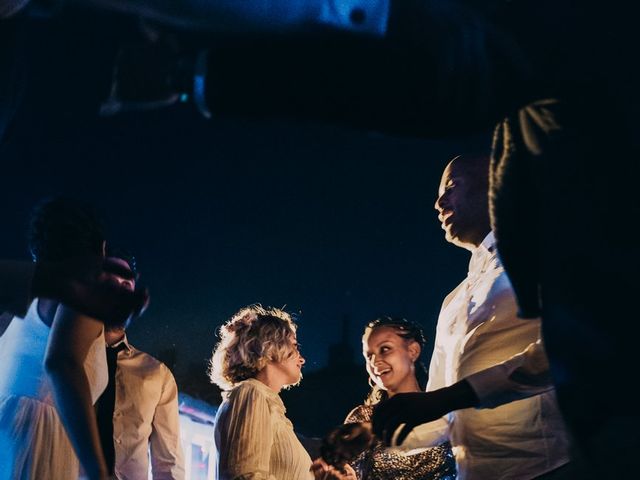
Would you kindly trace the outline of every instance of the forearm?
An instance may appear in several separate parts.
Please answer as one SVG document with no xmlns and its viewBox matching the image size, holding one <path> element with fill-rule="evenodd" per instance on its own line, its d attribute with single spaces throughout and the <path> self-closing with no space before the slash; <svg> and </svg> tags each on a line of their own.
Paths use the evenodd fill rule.
<svg viewBox="0 0 640 480">
<path fill-rule="evenodd" d="M 372 425 L 374 433 L 386 444 L 401 445 L 412 429 L 419 425 L 438 420 L 452 411 L 474 407 L 478 405 L 479 399 L 469 382 L 464 379 L 452 385 L 428 392 L 418 392 L 400 393 L 379 404 L 374 410 L 372 418 Z M 429 428 L 435 426 L 435 432 L 442 432 L 442 421 L 438 424 L 433 423 Z"/>
<path fill-rule="evenodd" d="M 156 410 L 152 426 L 152 433 L 150 439 L 150 457 L 153 475 L 153 480 L 182 480 L 185 478 L 184 459 L 180 441 L 180 431 L 177 398 L 175 400 L 171 399 L 166 405 L 159 406 Z"/>
<path fill-rule="evenodd" d="M 427 393 L 439 396 L 439 402 L 444 406 L 446 406 L 446 411 L 442 412 L 443 415 L 452 411 L 468 408 L 476 407 L 479 403 L 479 399 L 470 382 L 464 379 L 450 386 Z"/>
<path fill-rule="evenodd" d="M 46 368 L 54 394 L 55 403 L 58 413 L 81 464 L 90 479 L 102 479 L 107 477 L 107 468 L 101 448 L 94 409 L 92 405 L 88 380 L 83 366 L 71 361 L 62 359 L 50 359 L 46 364 Z"/>
<path fill-rule="evenodd" d="M 66 307 L 60 304 L 53 320 L 44 361 L 45 370 L 49 376 L 56 406 L 65 429 L 80 461 L 90 479 L 99 479 L 106 478 L 106 463 L 101 449 L 97 424 L 91 398 L 91 388 L 84 366 L 89 352 L 95 342 L 104 341 L 102 323 Z"/>
<path fill-rule="evenodd" d="M 167 431 L 159 430 L 154 419 L 153 432 L 150 439 L 150 457 L 152 469 L 153 480 L 184 480 L 185 476 L 184 461 L 183 454 L 180 442 L 179 430 Z"/>
</svg>

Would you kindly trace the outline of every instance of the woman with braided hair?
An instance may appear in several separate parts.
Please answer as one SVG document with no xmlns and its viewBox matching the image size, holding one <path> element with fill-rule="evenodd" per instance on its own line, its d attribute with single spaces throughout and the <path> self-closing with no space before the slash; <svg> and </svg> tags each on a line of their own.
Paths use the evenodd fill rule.
<svg viewBox="0 0 640 480">
<path fill-rule="evenodd" d="M 376 439 L 367 442 L 367 437 L 372 437 L 369 428 L 374 407 L 380 402 L 400 393 L 425 391 L 428 373 L 419 358 L 426 339 L 419 325 L 403 318 L 395 318 L 384 316 L 369 322 L 365 328 L 362 339 L 363 349 L 371 390 L 365 402 L 352 410 L 347 416 L 343 426 L 337 428 L 324 439 L 321 460 L 314 462 L 313 469 L 317 479 L 347 480 L 355 475 L 359 480 L 453 480 L 456 476 L 454 456 L 448 443 L 429 448 L 423 448 L 418 451 L 406 452 L 389 449 Z M 343 461 L 348 461 L 350 466 L 345 466 Z"/>
</svg>

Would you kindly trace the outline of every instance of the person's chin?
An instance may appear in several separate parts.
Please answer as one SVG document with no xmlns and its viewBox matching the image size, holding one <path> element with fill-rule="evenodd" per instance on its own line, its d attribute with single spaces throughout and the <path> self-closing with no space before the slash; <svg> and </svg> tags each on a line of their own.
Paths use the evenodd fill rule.
<svg viewBox="0 0 640 480">
<path fill-rule="evenodd" d="M 388 393 L 386 394 L 390 394 L 392 395 L 394 391 L 395 393 L 395 388 L 393 388 L 393 385 L 391 385 L 387 384 L 382 387 L 382 391 L 383 390 Z"/>
<path fill-rule="evenodd" d="M 456 237 L 456 235 L 455 231 L 452 227 L 452 225 L 450 225 L 446 228 L 444 228 L 445 235 L 445 239 L 450 242 L 454 242 Z"/>
<path fill-rule="evenodd" d="M 303 376 L 301 371 L 300 374 L 298 378 L 297 379 L 293 378 L 291 379 L 291 383 L 287 384 L 284 388 L 286 389 L 297 386 L 301 383 Z"/>
<path fill-rule="evenodd" d="M 393 390 L 393 383 L 389 382 L 385 382 L 387 383 L 382 383 L 381 389 L 388 391 Z"/>
<path fill-rule="evenodd" d="M 463 241 L 458 233 L 452 229 L 450 229 L 446 231 L 445 237 L 446 241 L 457 246 L 463 247 L 466 248 L 466 243 Z"/>
</svg>

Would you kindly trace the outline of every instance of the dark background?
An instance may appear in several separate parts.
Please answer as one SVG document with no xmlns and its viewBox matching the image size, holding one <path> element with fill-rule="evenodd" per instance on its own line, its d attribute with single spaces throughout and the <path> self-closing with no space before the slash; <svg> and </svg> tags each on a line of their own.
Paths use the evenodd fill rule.
<svg viewBox="0 0 640 480">
<path fill-rule="evenodd" d="M 215 403 L 217 392 L 205 376 L 206 361 L 216 340 L 216 328 L 240 307 L 253 303 L 282 307 L 299 314 L 299 339 L 307 362 L 302 386 L 283 394 L 294 424 L 306 435 L 318 435 L 340 420 L 362 399 L 368 387 L 360 350 L 360 336 L 364 323 L 382 314 L 405 316 L 422 324 L 431 343 L 441 300 L 466 274 L 467 252 L 447 244 L 433 208 L 441 171 L 454 155 L 488 147 L 489 134 L 469 138 L 423 139 L 394 137 L 322 124 L 225 118 L 203 119 L 190 102 L 151 112 L 122 114 L 107 118 L 98 117 L 99 104 L 108 96 L 113 59 L 119 43 L 134 29 L 132 22 L 113 15 L 70 12 L 25 25 L 24 59 L 28 66 L 24 100 L 0 150 L 2 186 L 0 196 L 4 231 L 0 245 L 5 258 L 27 258 L 25 233 L 29 209 L 44 196 L 62 194 L 94 202 L 105 214 L 110 240 L 135 252 L 143 282 L 150 288 L 152 299 L 149 310 L 129 331 L 130 342 L 170 364 L 182 391 Z M 427 365 L 432 342 L 424 353 Z"/>
</svg>

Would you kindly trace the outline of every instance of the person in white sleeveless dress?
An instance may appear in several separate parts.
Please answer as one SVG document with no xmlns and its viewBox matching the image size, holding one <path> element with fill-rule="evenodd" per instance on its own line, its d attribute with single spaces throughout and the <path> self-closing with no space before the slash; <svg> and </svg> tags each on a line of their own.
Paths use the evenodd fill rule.
<svg viewBox="0 0 640 480">
<path fill-rule="evenodd" d="M 0 341 L 0 480 L 71 480 L 79 477 L 78 458 L 87 478 L 101 480 L 109 478 L 100 444 L 93 403 L 106 386 L 107 376 L 103 322 L 78 313 L 50 299 L 36 298 L 24 317 L 14 317 Z M 104 235 L 97 216 L 91 208 L 67 199 L 51 199 L 43 202 L 34 209 L 29 228 L 29 247 L 35 261 L 63 261 L 83 256 L 104 256 Z"/>
</svg>

